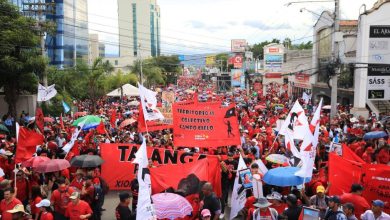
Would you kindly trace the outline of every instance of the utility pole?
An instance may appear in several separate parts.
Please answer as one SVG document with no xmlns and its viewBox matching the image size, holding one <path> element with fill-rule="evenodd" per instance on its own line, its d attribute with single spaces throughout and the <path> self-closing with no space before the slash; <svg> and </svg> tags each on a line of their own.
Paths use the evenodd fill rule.
<svg viewBox="0 0 390 220">
<path fill-rule="evenodd" d="M 141 44 L 138 45 L 139 50 L 138 53 L 139 51 L 140 61 L 140 73 L 141 79 L 140 79 L 142 87 L 143 85 L 143 74 L 142 63 L 141 48 Z"/>
<path fill-rule="evenodd" d="M 340 0 L 335 0 L 334 29 L 334 50 L 332 63 L 338 63 L 337 61 L 339 58 L 339 43 L 337 37 L 339 35 L 340 17 L 339 10 Z M 337 64 L 335 67 L 335 72 L 333 76 L 332 77 L 331 100 L 331 118 L 332 118 L 336 115 L 337 111 L 337 102 L 338 76 L 340 72 L 340 68 Z"/>
<path fill-rule="evenodd" d="M 57 26 L 58 25 L 54 25 L 44 24 L 43 19 L 43 13 L 53 13 L 56 11 L 53 9 L 47 9 L 50 7 L 54 7 L 56 3 L 41 3 L 42 0 L 38 0 L 38 2 L 36 3 L 24 3 L 23 1 L 23 11 L 26 12 L 33 12 L 38 13 L 38 26 L 40 38 L 40 42 L 41 52 L 42 57 L 46 57 L 46 53 L 45 40 L 44 35 L 45 37 L 45 32 L 47 32 L 47 28 L 56 28 Z M 46 68 L 44 68 L 43 73 L 43 84 L 46 88 L 48 86 Z"/>
</svg>

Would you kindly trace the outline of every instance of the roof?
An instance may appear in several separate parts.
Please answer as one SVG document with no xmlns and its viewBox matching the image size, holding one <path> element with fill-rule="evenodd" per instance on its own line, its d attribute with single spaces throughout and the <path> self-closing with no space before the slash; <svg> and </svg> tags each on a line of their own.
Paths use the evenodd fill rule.
<svg viewBox="0 0 390 220">
<path fill-rule="evenodd" d="M 126 84 L 122 86 L 123 92 L 123 96 L 140 96 L 139 90 L 138 88 L 133 86 L 129 84 Z M 120 97 L 121 93 L 119 88 L 118 88 L 107 94 L 107 96 L 114 97 Z"/>
<path fill-rule="evenodd" d="M 358 22 L 357 20 L 340 20 L 340 26 L 357 26 Z"/>
<path fill-rule="evenodd" d="M 388 3 L 390 3 L 390 0 L 380 0 L 376 2 L 372 8 L 368 10 L 361 14 L 368 14 L 380 8 L 383 4 Z"/>
<path fill-rule="evenodd" d="M 352 51 L 350 51 L 346 53 L 345 54 L 346 57 L 356 57 L 356 50 Z"/>
</svg>

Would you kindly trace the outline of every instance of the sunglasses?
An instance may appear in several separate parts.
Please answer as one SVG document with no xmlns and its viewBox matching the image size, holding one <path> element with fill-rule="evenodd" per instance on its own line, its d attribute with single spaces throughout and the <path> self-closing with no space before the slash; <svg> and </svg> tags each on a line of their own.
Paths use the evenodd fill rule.
<svg viewBox="0 0 390 220">
<path fill-rule="evenodd" d="M 23 176 L 19 174 L 17 175 L 15 176 Z"/>
</svg>

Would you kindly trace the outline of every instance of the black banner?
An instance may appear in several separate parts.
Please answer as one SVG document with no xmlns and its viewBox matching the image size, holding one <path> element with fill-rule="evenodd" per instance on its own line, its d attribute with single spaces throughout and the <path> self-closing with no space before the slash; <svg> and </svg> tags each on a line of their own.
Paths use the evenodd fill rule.
<svg viewBox="0 0 390 220">
<path fill-rule="evenodd" d="M 374 25 L 370 26 L 370 38 L 390 38 L 390 26 L 388 25 Z"/>
<path fill-rule="evenodd" d="M 390 74 L 390 65 L 388 64 L 368 64 L 368 76 L 389 76 Z"/>
</svg>

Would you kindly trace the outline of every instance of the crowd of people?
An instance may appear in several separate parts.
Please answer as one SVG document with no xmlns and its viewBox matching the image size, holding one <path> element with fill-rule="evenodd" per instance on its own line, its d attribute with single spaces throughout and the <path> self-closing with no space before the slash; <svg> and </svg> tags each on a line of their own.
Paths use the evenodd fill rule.
<svg viewBox="0 0 390 220">
<path fill-rule="evenodd" d="M 94 129 L 81 132 L 71 151 L 67 153 L 62 149 L 70 140 L 75 130 L 71 125 L 73 121 L 82 116 L 64 116 L 63 125 L 58 122 L 45 123 L 44 141 L 37 149 L 36 155 L 53 159 L 64 159 L 70 161 L 73 156 L 82 155 L 100 155 L 100 143 L 118 143 L 141 144 L 144 139 L 148 147 L 152 147 L 214 155 L 227 155 L 227 160 L 221 160 L 221 174 L 222 198 L 218 198 L 213 191 L 212 185 L 208 183 L 203 185 L 203 197 L 199 219 L 223 219 L 229 205 L 229 196 L 233 188 L 238 166 L 237 155 L 242 155 L 247 166 L 253 174 L 259 174 L 259 167 L 255 161 L 259 159 L 270 169 L 281 166 L 265 160 L 269 154 L 279 154 L 289 156 L 290 152 L 285 145 L 284 136 L 278 135 L 277 121 L 285 119 L 294 102 L 288 94 L 286 85 L 271 84 L 266 86 L 265 91 L 252 91 L 248 97 L 245 90 L 236 90 L 231 93 L 217 93 L 211 83 L 197 78 L 183 78 L 179 83 L 159 90 L 175 92 L 176 102 L 197 98 L 202 102 L 210 102 L 221 101 L 224 106 L 235 103 L 240 129 L 241 146 L 218 146 L 214 148 L 188 148 L 184 146 L 173 146 L 173 129 L 147 132 L 140 132 L 137 120 L 139 107 L 136 103 L 140 99 L 125 97 L 121 100 L 113 100 L 103 97 L 97 102 L 97 112 L 93 112 L 93 106 L 89 100 L 75 102 L 78 111 L 96 115 L 109 122 L 115 114 L 115 128 L 106 123 L 106 134 L 100 134 Z M 364 134 L 373 131 L 383 131 L 389 134 L 390 130 L 389 112 L 377 114 L 371 113 L 369 118 L 351 114 L 349 110 L 351 106 L 338 105 L 338 114 L 330 119 L 330 113 L 325 110 L 321 111 L 320 134 L 312 180 L 301 189 L 263 184 L 264 198 L 255 198 L 251 190 L 247 190 L 247 201 L 237 218 L 248 219 L 299 220 L 303 206 L 309 206 L 319 210 L 320 218 L 327 220 L 381 220 L 390 219 L 389 215 L 384 212 L 385 202 L 380 200 L 367 201 L 361 196 L 365 189 L 358 183 L 351 185 L 351 191 L 342 195 L 329 195 L 329 189 L 333 186 L 328 180 L 328 166 L 322 166 L 328 162 L 328 155 L 333 152 L 332 143 L 336 137 L 366 163 L 389 164 L 390 138 L 386 137 L 367 140 L 363 139 Z M 104 195 L 97 199 L 96 190 L 103 185 L 99 167 L 84 169 L 74 167 L 51 173 L 38 173 L 31 168 L 15 165 L 14 158 L 17 145 L 15 133 L 15 119 L 10 115 L 5 115 L 2 122 L 12 133 L 0 136 L 1 141 L 0 154 L 0 166 L 5 174 L 1 179 L 0 202 L 0 212 L 2 220 L 15 219 L 26 219 L 26 215 L 33 219 L 51 220 L 74 219 L 101 219 L 104 202 Z M 131 183 L 131 193 L 123 192 L 119 194 L 120 202 L 115 211 L 115 218 L 120 219 L 135 219 L 137 208 L 138 182 L 135 178 Z M 318 107 L 319 100 L 306 101 L 298 98 L 310 123 L 314 113 Z M 23 112 L 20 118 L 20 125 L 35 131 L 34 120 L 29 114 Z M 122 127 L 120 123 L 129 118 L 135 119 L 135 123 Z M 149 168 L 159 166 L 150 159 Z M 296 146 L 299 150 L 301 142 L 297 141 Z M 156 98 L 161 101 L 161 91 Z M 255 108 L 261 104 L 265 108 Z"/>
</svg>

